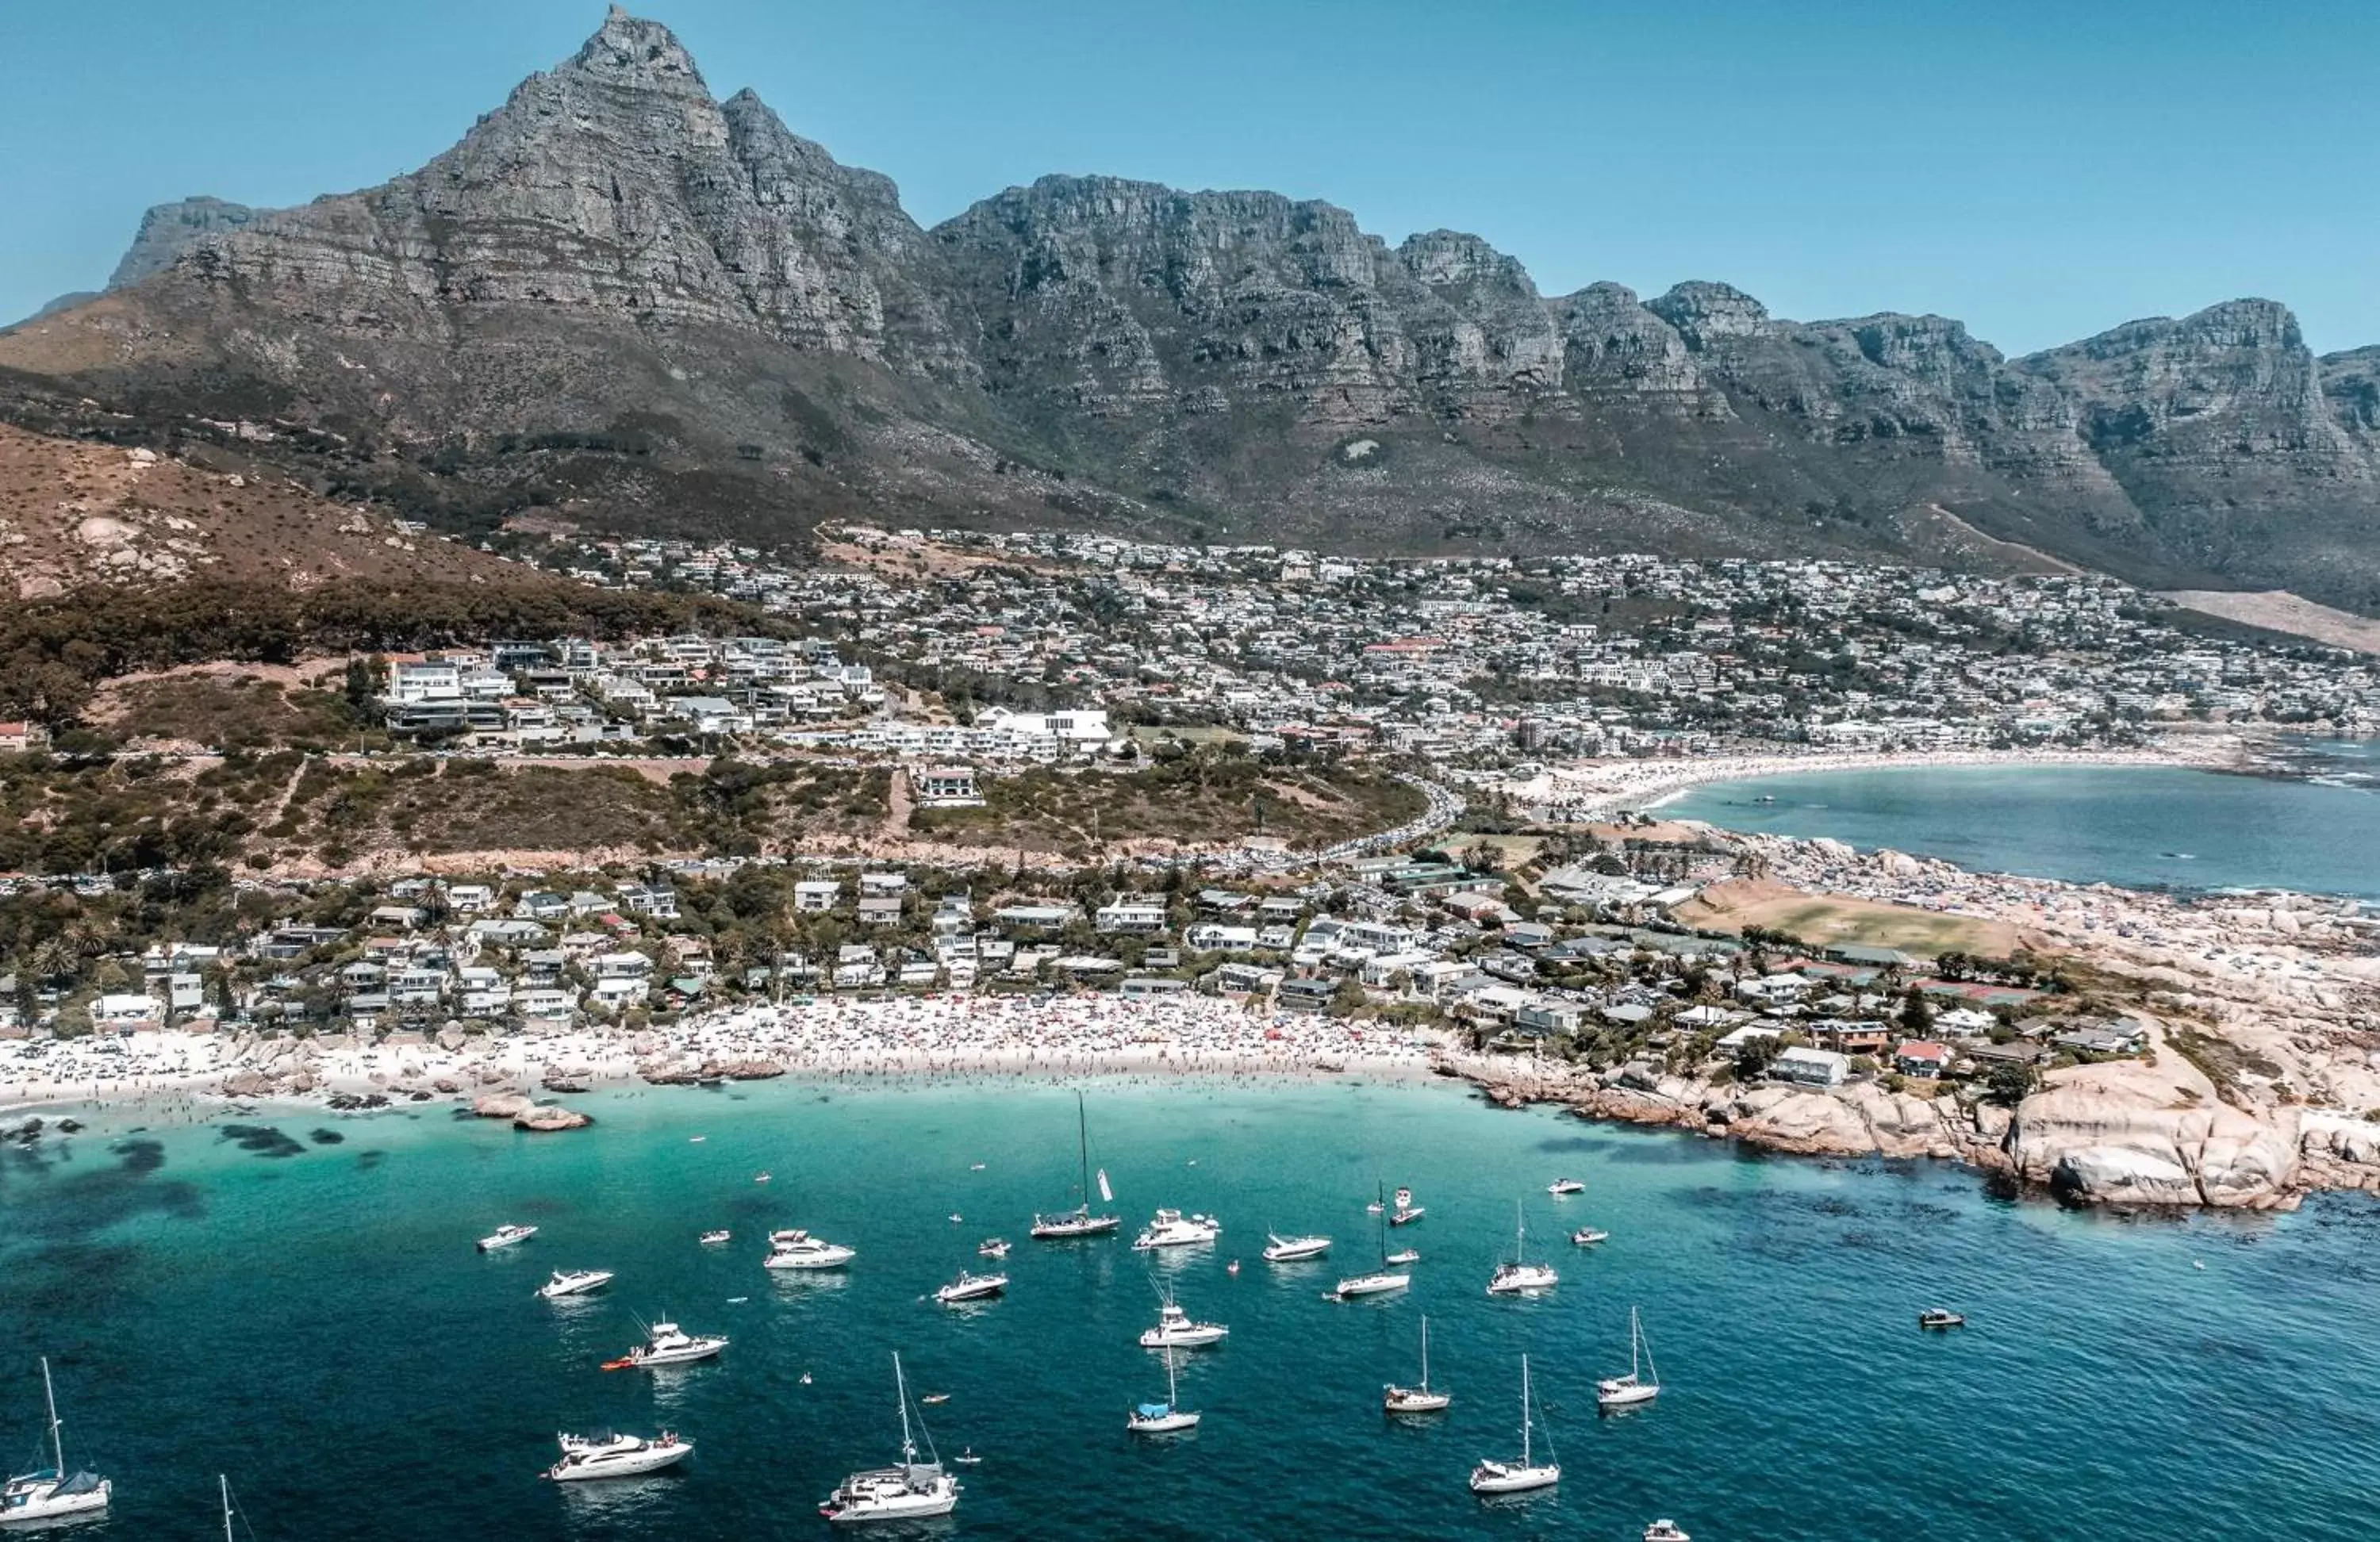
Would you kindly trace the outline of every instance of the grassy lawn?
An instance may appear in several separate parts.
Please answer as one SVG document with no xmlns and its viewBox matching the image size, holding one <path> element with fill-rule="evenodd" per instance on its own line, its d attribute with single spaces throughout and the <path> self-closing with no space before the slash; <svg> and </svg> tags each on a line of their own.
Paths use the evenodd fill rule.
<svg viewBox="0 0 2380 1542">
<path fill-rule="evenodd" d="M 2006 958 L 2018 947 L 2016 929 L 2004 923 L 1840 896 L 1808 894 L 1776 883 L 1737 881 L 1715 885 L 1677 913 L 1680 922 L 1703 929 L 1735 931 L 1756 927 L 1782 932 L 1815 947 L 1852 944 L 1895 948 L 1918 956 L 1961 952 L 1982 957 Z"/>
</svg>

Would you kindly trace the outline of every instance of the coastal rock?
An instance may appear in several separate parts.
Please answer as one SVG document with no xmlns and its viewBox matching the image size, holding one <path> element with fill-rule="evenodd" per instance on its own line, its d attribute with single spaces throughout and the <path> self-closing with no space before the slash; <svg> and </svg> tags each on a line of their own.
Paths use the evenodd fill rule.
<svg viewBox="0 0 2380 1542">
<path fill-rule="evenodd" d="M 244 1071 L 226 1075 L 222 1085 L 223 1095 L 234 1098 L 261 1098 L 273 1093 L 275 1085 L 270 1076 L 260 1071 Z"/>
<path fill-rule="evenodd" d="M 1737 1096 L 1730 1109 L 1729 1127 L 1733 1133 L 1779 1149 L 1806 1154 L 1863 1155 L 1875 1152 L 1877 1147 L 1867 1122 L 1849 1100 L 1820 1091 L 1766 1087 Z"/>
<path fill-rule="evenodd" d="M 512 1121 L 516 1129 L 535 1133 L 554 1133 L 585 1127 L 593 1123 L 589 1115 L 557 1105 L 534 1105 L 516 1114 Z"/>
<path fill-rule="evenodd" d="M 767 1079 L 782 1076 L 785 1074 L 785 1067 L 777 1062 L 762 1059 L 743 1059 L 703 1067 L 706 1075 L 739 1081 Z"/>
<path fill-rule="evenodd" d="M 2292 1203 L 2300 1144 L 2291 1114 L 2278 1110 L 2261 1119 L 2218 1100 L 2210 1083 L 2176 1055 L 2153 1067 L 2140 1062 L 2113 1062 L 2054 1072 L 2054 1085 L 2027 1098 L 2017 1109 L 2005 1145 L 2014 1171 L 2026 1180 L 2046 1184 L 2076 1200 L 2131 1204 L 2203 1204 L 2226 1208 L 2271 1208 Z"/>
<path fill-rule="evenodd" d="M 524 1095 L 514 1093 L 481 1095 L 472 1103 L 472 1111 L 477 1117 L 490 1119 L 516 1119 L 535 1107 L 532 1099 Z"/>
<path fill-rule="evenodd" d="M 460 1051 L 468 1042 L 468 1037 L 459 1026 L 450 1025 L 438 1031 L 435 1041 L 440 1049 L 450 1053 Z"/>
<path fill-rule="evenodd" d="M 2059 1151 L 2045 1177 L 2053 1191 L 2081 1202 L 2119 1204 L 2190 1205 L 2200 1202 L 2199 1189 L 2190 1172 L 2178 1161 L 2135 1149 L 2119 1147 L 2090 1147 Z"/>
</svg>

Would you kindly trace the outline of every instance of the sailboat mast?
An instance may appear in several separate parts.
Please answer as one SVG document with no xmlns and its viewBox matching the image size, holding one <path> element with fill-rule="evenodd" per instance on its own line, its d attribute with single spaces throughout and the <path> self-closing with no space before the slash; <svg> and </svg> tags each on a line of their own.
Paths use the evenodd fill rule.
<svg viewBox="0 0 2380 1542">
<path fill-rule="evenodd" d="M 219 1485 L 222 1500 L 225 1542 L 234 1542 L 233 1523 L 233 1512 L 228 1494 L 227 1475 L 219 1474 Z"/>
<path fill-rule="evenodd" d="M 1632 1343 L 1632 1380 L 1635 1380 L 1640 1371 L 1641 1332 L 1638 1309 L 1632 1305 L 1631 1314 Z"/>
<path fill-rule="evenodd" d="M 1089 1170 L 1087 1160 L 1087 1111 L 1083 1093 L 1078 1088 L 1078 1141 L 1080 1163 L 1079 1189 L 1087 1216 L 1089 1209 Z"/>
<path fill-rule="evenodd" d="M 1524 1354 L 1522 1358 L 1523 1385 L 1522 1389 L 1523 1420 L 1522 1433 L 1524 1445 L 1522 1466 L 1525 1468 L 1531 1465 L 1531 1447 L 1530 1443 L 1531 1427 L 1529 1401 L 1530 1392 L 1528 1358 Z"/>
<path fill-rule="evenodd" d="M 1421 1323 L 1422 1354 L 1422 1367 L 1421 1389 L 1426 1394 L 1429 1390 L 1428 1355 L 1428 1331 L 1427 1319 L 1425 1315 Z"/>
<path fill-rule="evenodd" d="M 893 1355 L 896 1377 L 896 1394 L 900 1408 L 900 1417 L 903 1432 L 903 1457 L 905 1464 L 914 1464 L 915 1447 L 908 1416 L 908 1402 L 905 1392 L 905 1382 L 899 1356 L 896 1351 Z"/>
<path fill-rule="evenodd" d="M 47 1409 L 53 1443 L 55 1466 L 61 1481 L 67 1476 L 62 1448 L 61 1423 L 57 1415 L 49 1361 L 44 1355 L 42 1361 Z"/>
</svg>

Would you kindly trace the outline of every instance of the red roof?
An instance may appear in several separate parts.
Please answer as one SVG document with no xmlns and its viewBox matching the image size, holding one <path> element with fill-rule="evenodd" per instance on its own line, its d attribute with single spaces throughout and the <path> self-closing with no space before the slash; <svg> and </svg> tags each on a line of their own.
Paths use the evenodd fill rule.
<svg viewBox="0 0 2380 1542">
<path fill-rule="evenodd" d="M 1949 1058 L 1949 1051 L 1944 1045 L 1930 1041 L 1908 1041 L 1901 1044 L 1895 1052 L 1898 1058 L 1945 1060 Z"/>
</svg>

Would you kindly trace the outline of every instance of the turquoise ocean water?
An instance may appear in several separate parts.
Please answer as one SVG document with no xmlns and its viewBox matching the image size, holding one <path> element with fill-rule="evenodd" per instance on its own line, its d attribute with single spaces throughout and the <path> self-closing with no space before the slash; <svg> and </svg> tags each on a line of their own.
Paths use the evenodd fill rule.
<svg viewBox="0 0 2380 1542">
<path fill-rule="evenodd" d="M 339 1542 L 500 1534 L 511 1539 L 823 1536 L 814 1505 L 844 1473 L 892 1455 L 889 1353 L 902 1350 L 942 1453 L 981 1452 L 953 1521 L 891 1534 L 1010 1538 L 1415 1537 L 1632 1538 L 1652 1516 L 1673 1515 L 1701 1542 L 1749 1539 L 2366 1538 L 2380 1531 L 2380 1343 L 2368 1330 L 2380 1274 L 2380 1207 L 2325 1196 L 2293 1217 L 2120 1220 L 1987 1196 L 1974 1173 L 1946 1166 L 1767 1159 L 1692 1138 L 1493 1110 L 1446 1086 L 1093 1084 L 1093 1145 L 1131 1227 L 1162 1203 L 1220 1213 L 1224 1242 L 1154 1266 L 1194 1315 L 1231 1326 L 1227 1345 L 1187 1357 L 1182 1397 L 1208 1416 L 1194 1436 L 1136 1444 L 1121 1427 L 1128 1405 L 1163 1391 L 1161 1363 L 1134 1342 L 1158 1308 L 1151 1267 L 1121 1239 L 1058 1246 L 1024 1240 L 1032 1209 L 1063 1203 L 1074 1172 L 1073 1097 L 1044 1084 L 763 1087 L 591 1097 L 596 1131 L 541 1139 L 432 1111 L 345 1119 L 288 1113 L 130 1132 L 137 1110 L 0 1164 L 0 1454 L 29 1455 L 41 1428 L 36 1354 L 55 1356 L 73 1455 L 115 1478 L 115 1515 L 75 1535 L 111 1542 L 213 1536 L 214 1474 L 227 1470 L 258 1536 Z M 560 1491 L 538 1480 L 556 1428 L 680 1428 L 698 1449 L 676 1476 Z M 1368 1255 L 1366 1203 L 1380 1179 L 1415 1187 L 1429 1218 L 1395 1236 L 1424 1252 L 1407 1296 L 1334 1305 L 1318 1293 Z M 1475 1459 L 1514 1454 L 1518 1355 L 1530 1353 L 1565 1478 L 1549 1495 L 1483 1504 L 1463 1484 Z M 638 1338 L 638 1313 L 734 1336 L 720 1362 L 656 1376 L 596 1368 Z M 1522 1199 L 1563 1285 L 1538 1301 L 1490 1300 L 1482 1290 Z M 1640 1305 L 1667 1391 L 1645 1412 L 1598 1420 L 1592 1382 L 1625 1367 L 1628 1307 Z M 1009 1298 L 963 1314 L 921 1301 L 992 1232 L 1015 1240 Z M 759 1269 L 765 1230 L 792 1223 L 860 1249 L 847 1275 L 779 1281 Z M 1450 1415 L 1400 1426 L 1378 1413 L 1379 1385 L 1413 1376 L 1424 1312 Z M 1335 1233 L 1332 1262 L 1277 1269 L 1257 1257 L 1266 1226 Z M 555 1306 L 530 1295 L 552 1266 L 617 1269 L 610 1294 Z M 479 1257 L 471 1240 L 508 1219 L 543 1228 L 515 1254 Z M 1913 1316 L 1938 1302 L 1971 1314 L 1963 1333 L 1923 1336 Z M 1590 1255 L 1561 1239 L 1587 1220 L 1615 1233 Z M 1572 1173 L 1588 1192 L 1555 1202 L 1544 1185 Z M 733 1226 L 730 1249 L 701 1250 L 698 1231 Z"/>
<path fill-rule="evenodd" d="M 2368 778 L 2374 762 L 2367 746 L 2340 746 L 2304 762 L 2337 776 L 2326 781 L 2232 775 L 2175 769 L 2063 767 L 1921 768 L 1791 774 L 1701 786 L 1663 806 L 1663 812 L 1734 829 L 1803 837 L 1832 836 L 1864 849 L 1886 847 L 1950 861 L 1972 869 L 2136 887 L 2209 889 L 2266 887 L 2380 901 L 2380 792 Z"/>
</svg>

